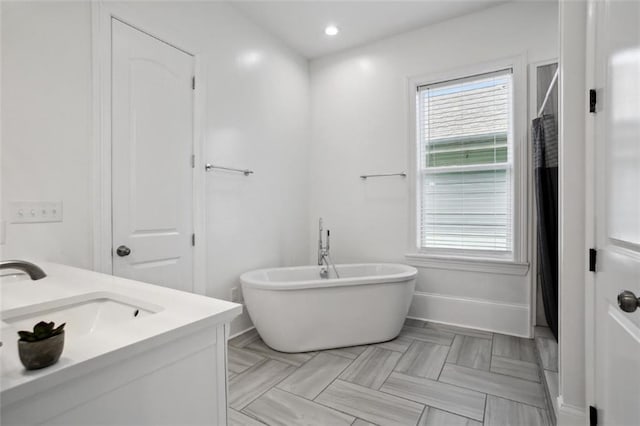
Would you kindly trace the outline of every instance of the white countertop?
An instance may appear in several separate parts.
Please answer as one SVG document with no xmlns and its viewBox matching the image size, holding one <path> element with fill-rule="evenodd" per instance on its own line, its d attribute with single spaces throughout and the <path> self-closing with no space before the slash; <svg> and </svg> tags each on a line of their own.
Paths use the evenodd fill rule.
<svg viewBox="0 0 640 426">
<path fill-rule="evenodd" d="M 243 311 L 241 305 L 221 300 L 62 265 L 35 261 L 48 276 L 35 282 L 26 277 L 10 277 L 0 278 L 0 312 L 27 307 L 31 305 L 51 302 L 72 297 L 83 297 L 95 293 L 108 293 L 117 295 L 120 299 L 144 302 L 140 305 L 156 307 L 157 313 L 128 321 L 125 326 L 76 337 L 76 341 L 70 342 L 67 336 L 63 353 L 57 364 L 40 370 L 26 371 L 18 358 L 17 344 L 18 336 L 16 327 L 2 322 L 0 356 L 1 361 L 0 380 L 0 397 L 3 406 L 73 378 L 78 377 L 127 357 L 134 351 L 138 353 L 165 343 L 203 328 L 229 322 Z"/>
</svg>

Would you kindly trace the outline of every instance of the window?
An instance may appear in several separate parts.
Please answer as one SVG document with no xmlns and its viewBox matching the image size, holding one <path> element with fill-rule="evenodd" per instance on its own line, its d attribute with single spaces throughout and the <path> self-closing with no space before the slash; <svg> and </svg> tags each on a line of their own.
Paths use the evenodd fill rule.
<svg viewBox="0 0 640 426">
<path fill-rule="evenodd" d="M 418 171 L 417 180 L 417 245 L 422 251 L 441 252 L 513 259 L 514 210 L 513 193 L 513 108 L 512 69 L 417 87 L 416 111 L 417 115 Z"/>
</svg>

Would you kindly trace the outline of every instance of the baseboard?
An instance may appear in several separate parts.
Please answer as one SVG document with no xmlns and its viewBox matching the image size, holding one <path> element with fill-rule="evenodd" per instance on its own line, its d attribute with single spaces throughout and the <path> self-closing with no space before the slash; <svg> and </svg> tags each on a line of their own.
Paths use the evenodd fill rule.
<svg viewBox="0 0 640 426">
<path fill-rule="evenodd" d="M 530 338 L 529 309 L 527 305 L 504 303 L 492 301 L 449 296 L 431 293 L 415 292 L 409 312 L 409 317 L 435 322 L 522 337 Z"/>
<path fill-rule="evenodd" d="M 583 426 L 587 424 L 586 408 L 577 407 L 563 402 L 562 394 L 557 399 L 558 412 L 557 415 L 557 426 Z"/>
<path fill-rule="evenodd" d="M 529 310 L 526 305 L 512 304 L 440 295 L 431 293 L 415 292 L 408 317 L 433 322 L 523 337 L 530 337 L 528 321 Z M 229 336 L 229 340 L 255 329 L 254 325 Z"/>
<path fill-rule="evenodd" d="M 251 330 L 255 329 L 255 326 L 251 326 L 251 327 L 235 333 L 227 338 L 227 340 L 230 340 L 234 338 L 244 334 L 251 331 Z"/>
</svg>

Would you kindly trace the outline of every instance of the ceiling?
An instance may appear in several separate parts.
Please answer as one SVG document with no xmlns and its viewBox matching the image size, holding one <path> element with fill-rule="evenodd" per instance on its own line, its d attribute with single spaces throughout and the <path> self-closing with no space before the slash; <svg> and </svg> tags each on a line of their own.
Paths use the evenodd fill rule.
<svg viewBox="0 0 640 426">
<path fill-rule="evenodd" d="M 433 0 L 411 1 L 306 1 L 302 0 L 276 1 L 262 0 L 264 1 L 234 1 L 230 2 L 246 17 L 273 34 L 297 51 L 309 58 L 315 58 L 349 48 L 466 14 L 478 11 L 504 2 L 507 0 Z M 337 25 L 340 30 L 338 36 L 330 37 L 324 34 L 324 28 L 329 24 Z"/>
</svg>

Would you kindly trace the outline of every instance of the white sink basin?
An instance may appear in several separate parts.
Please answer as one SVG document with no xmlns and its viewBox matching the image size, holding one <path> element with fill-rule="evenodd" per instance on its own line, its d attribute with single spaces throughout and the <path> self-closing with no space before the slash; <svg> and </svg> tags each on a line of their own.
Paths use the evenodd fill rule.
<svg viewBox="0 0 640 426">
<path fill-rule="evenodd" d="M 56 326 L 66 322 L 65 333 L 68 337 L 75 336 L 89 335 L 105 329 L 112 329 L 116 325 L 126 327 L 126 323 L 159 312 L 162 308 L 132 299 L 126 298 L 116 294 L 106 293 L 91 293 L 85 295 L 48 302 L 5 311 L 1 313 L 2 321 L 18 330 L 32 330 L 34 325 L 40 321 L 55 322 Z"/>
<path fill-rule="evenodd" d="M 0 285 L 6 284 L 10 284 L 25 281 L 30 281 L 30 279 L 28 275 L 24 273 L 3 273 L 5 274 L 0 274 Z"/>
</svg>

